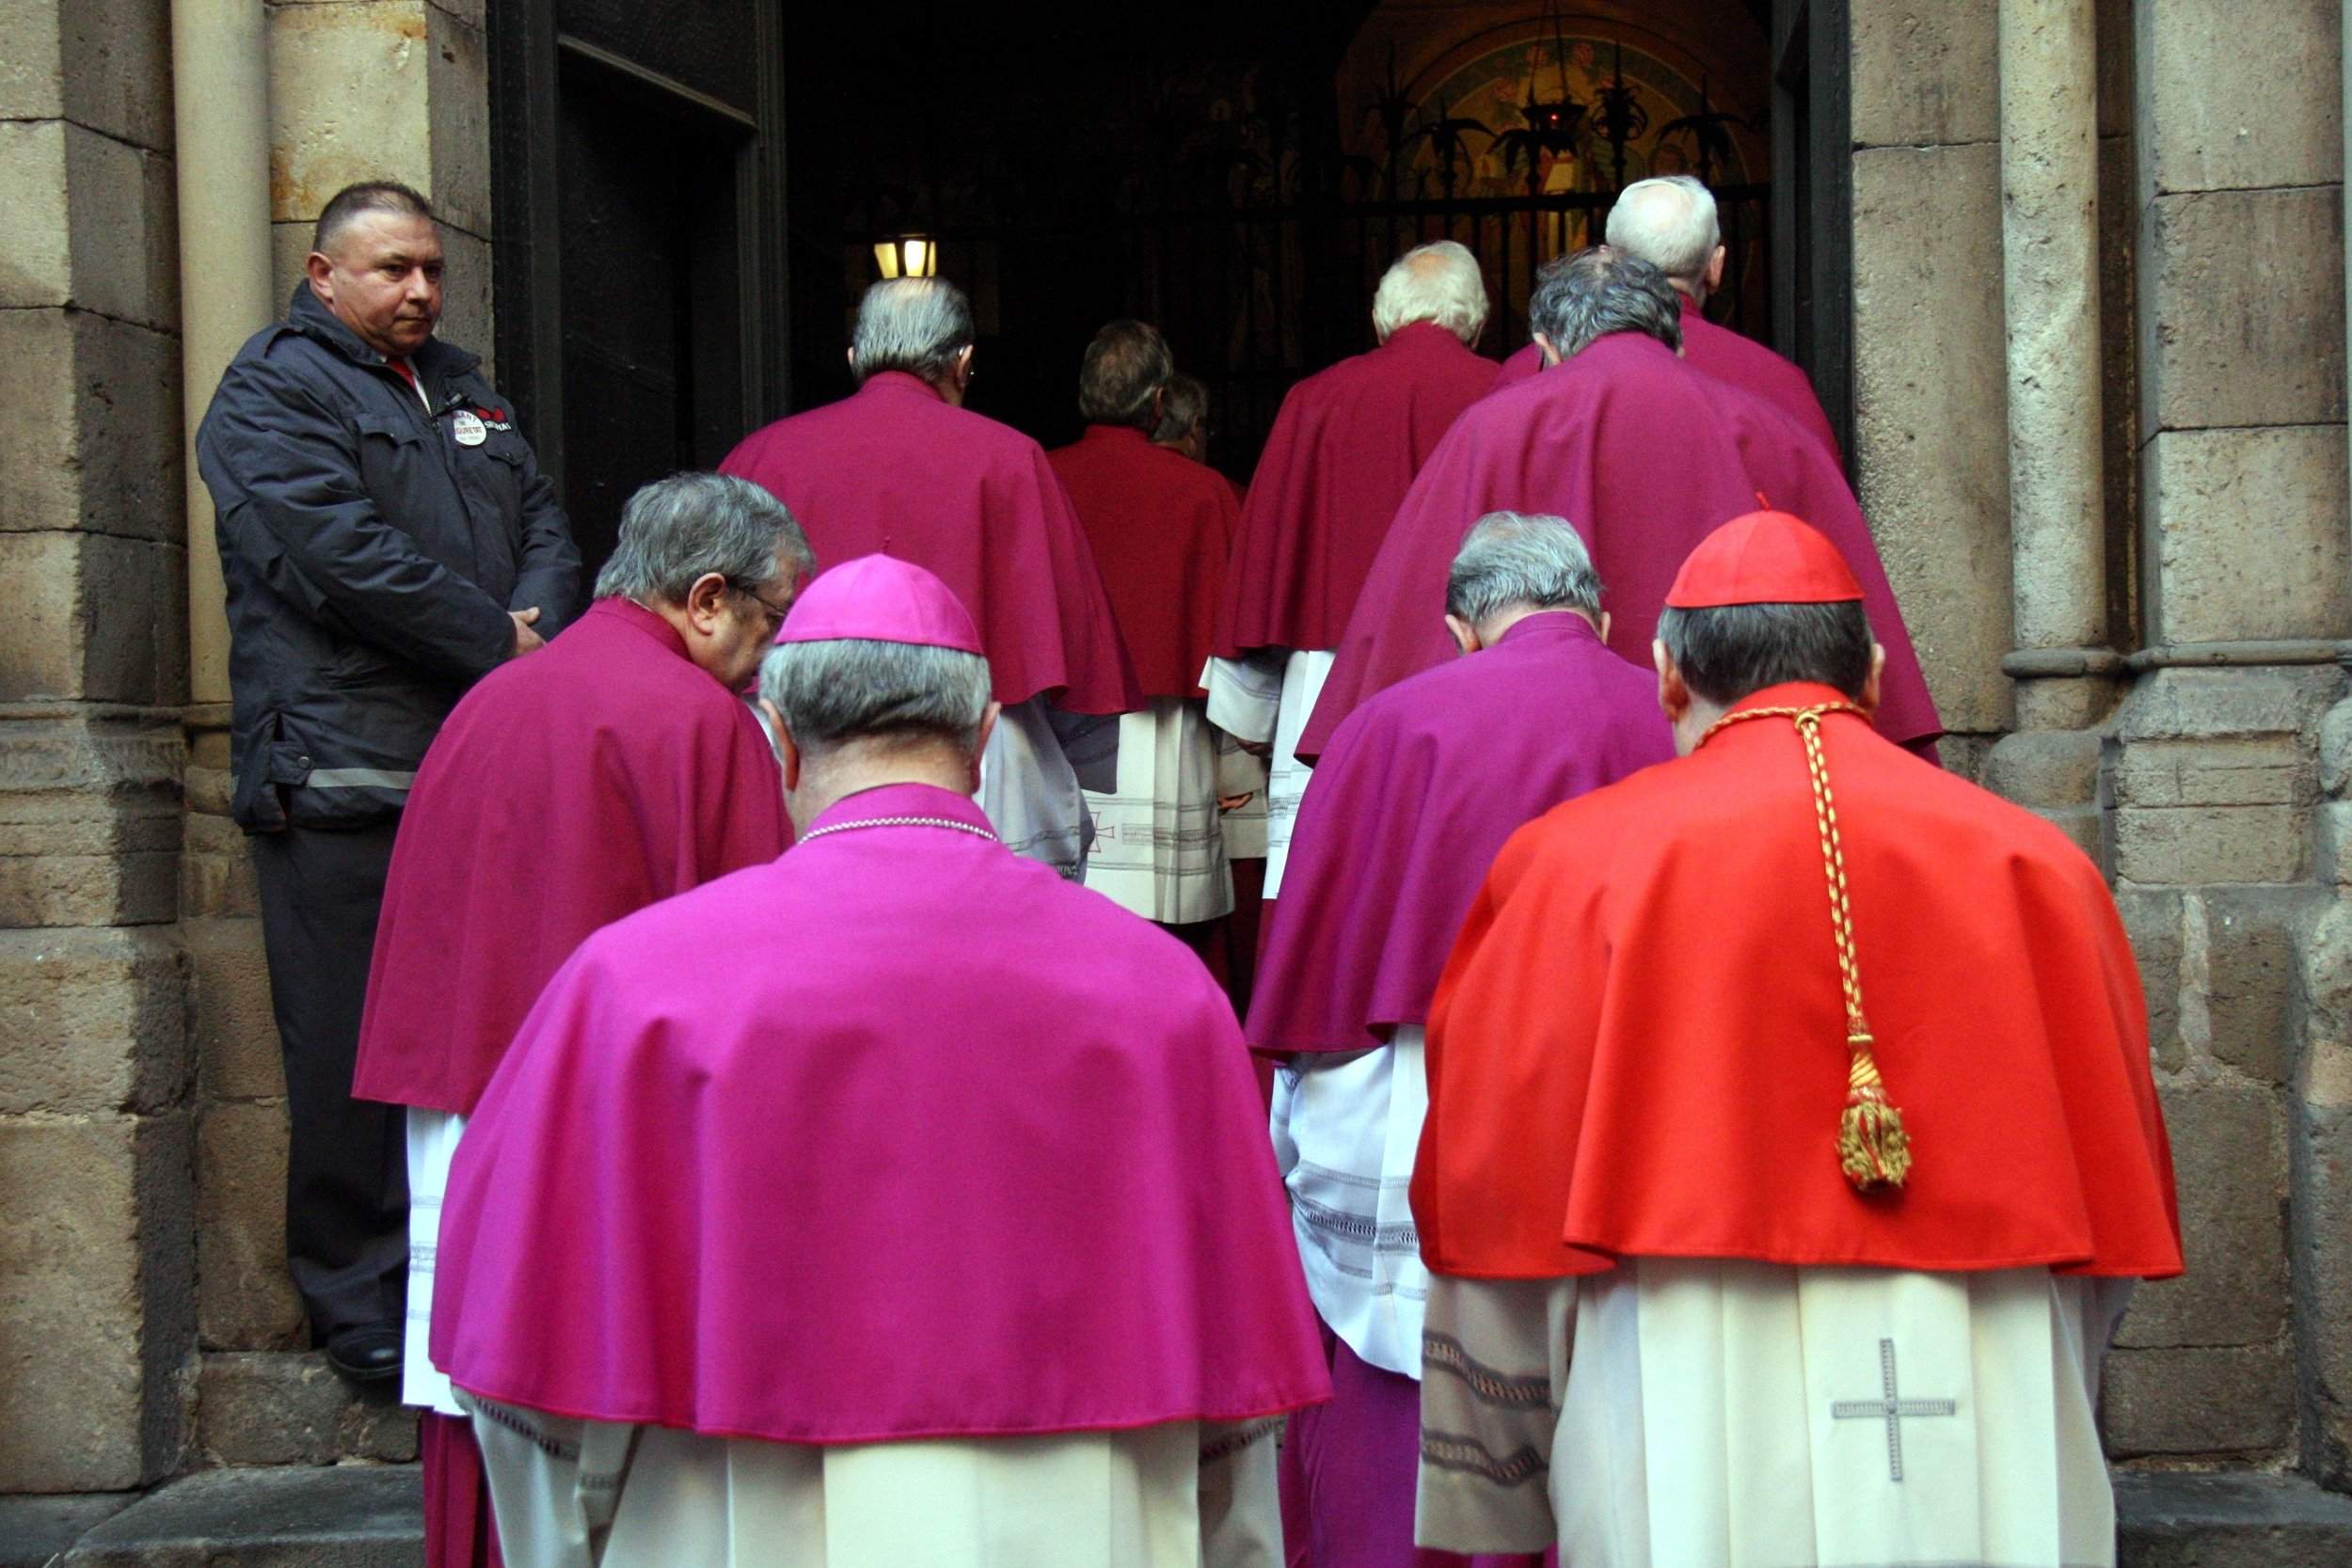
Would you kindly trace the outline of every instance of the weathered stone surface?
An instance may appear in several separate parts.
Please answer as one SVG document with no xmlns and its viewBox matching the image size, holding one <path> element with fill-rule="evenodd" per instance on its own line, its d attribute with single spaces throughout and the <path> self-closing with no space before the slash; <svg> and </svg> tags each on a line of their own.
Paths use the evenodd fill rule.
<svg viewBox="0 0 2352 1568">
<path fill-rule="evenodd" d="M 53 1559 L 107 1518 L 139 1499 L 136 1493 L 110 1493 L 0 1497 L 0 1568 L 49 1568 Z"/>
<path fill-rule="evenodd" d="M 352 3 L 290 5 L 273 8 L 270 18 L 270 72 L 272 216 L 279 221 L 313 220 L 326 200 L 345 184 L 370 179 L 396 179 L 432 196 L 431 139 L 428 114 L 428 19 L 424 0 L 356 0 Z"/>
<path fill-rule="evenodd" d="M 2114 1458 L 2153 1455 L 2262 1458 L 2281 1452 L 2294 1438 L 2293 1374 L 2289 1348 L 2282 1339 L 2268 1345 L 2217 1348 L 2118 1348 L 2107 1357 L 2103 1409 L 2109 1455 Z"/>
<path fill-rule="evenodd" d="M 1981 782 L 1988 788 L 2017 803 L 2039 807 L 2075 807 L 2097 802 L 2102 752 L 2101 737 L 2094 732 L 2021 732 L 2006 736 L 1993 748 Z"/>
<path fill-rule="evenodd" d="M 2267 1087 L 2227 1082 L 2169 1085 L 2160 1092 L 2171 1138 L 2187 1258 L 2187 1270 L 2180 1278 L 2141 1286 L 2119 1334 L 2119 1346 L 2216 1348 L 2269 1344 L 2287 1331 L 2287 1269 L 2282 1209 L 2287 1183 L 2284 1117 L 2277 1095 Z"/>
<path fill-rule="evenodd" d="M 2120 1568 L 2339 1568 L 2352 1560 L 2352 1499 L 2330 1495 L 2302 1477 L 2251 1472 L 2207 1474 L 2119 1472 L 2114 1476 Z"/>
<path fill-rule="evenodd" d="M 50 530 L 73 531 L 178 543 L 185 540 L 179 360 L 177 340 L 139 326 L 78 310 L 0 310 L 0 533 Z"/>
<path fill-rule="evenodd" d="M 2116 871 L 2122 878 L 2143 884 L 2172 885 L 2226 882 L 2284 882 L 2299 879 L 2308 858 L 2308 816 L 2293 806 L 2129 808 L 2116 812 Z"/>
<path fill-rule="evenodd" d="M 2137 0 L 2136 57 L 2144 179 L 2153 192 L 2327 184 L 2342 176 L 2339 9 L 2332 0 L 2272 0 L 2258 6 L 2216 4 L 2211 0 Z"/>
<path fill-rule="evenodd" d="M 2304 1465 L 2333 1488 L 2352 1491 L 2352 1048 L 2333 1043 L 2312 1049 L 2304 1065 L 2301 1103 L 2296 1120 L 2292 1231 L 2296 1256 L 2296 1306 L 2303 1344 L 2299 1395 L 2305 1418 Z"/>
<path fill-rule="evenodd" d="M 0 931 L 0 1112 L 83 1113 L 160 1110 L 177 1101 L 187 1077 L 189 1063 L 184 979 L 179 953 L 160 933 L 149 928 Z"/>
<path fill-rule="evenodd" d="M 2011 645 L 2010 554 L 2008 522 L 2005 334 L 2000 301 L 2001 252 L 1997 147 L 1987 145 L 1923 150 L 1883 148 L 1857 152 L 1853 160 L 1856 467 L 1864 506 L 1946 726 L 1964 732 L 1999 733 L 2010 727 L 2011 695 L 1997 665 Z"/>
<path fill-rule="evenodd" d="M 339 1429 L 339 1444 L 347 1457 L 399 1464 L 417 1460 L 420 1451 L 418 1410 L 399 1403 L 395 1390 L 386 1386 L 380 1395 L 373 1393 L 358 1395 L 345 1407 Z"/>
<path fill-rule="evenodd" d="M 444 314 L 437 333 L 443 340 L 483 356 L 482 372 L 495 383 L 496 366 L 492 302 L 492 249 L 476 236 L 445 224 L 442 229 L 446 265 L 444 279 Z"/>
<path fill-rule="evenodd" d="M 215 1353 L 203 1356 L 198 1394 L 198 1441 L 206 1462 L 215 1465 L 330 1465 L 341 1455 L 339 1436 L 345 1407 L 352 1398 L 349 1385 L 327 1366 L 323 1355 L 262 1353 Z"/>
<path fill-rule="evenodd" d="M 0 120 L 33 120 L 56 118 L 64 111 L 64 75 L 56 0 L 0 0 Z"/>
<path fill-rule="evenodd" d="M 158 328 L 169 328 L 177 320 L 176 203 L 169 159 L 62 119 L 0 122 L 0 197 L 13 219 L 0 234 L 0 307 L 74 306 Z"/>
<path fill-rule="evenodd" d="M 86 533 L 0 533 L 0 578 L 22 590 L 9 621 L 0 625 L 0 700 L 65 699 L 139 704 L 171 704 L 184 699 L 184 570 L 182 551 L 151 541 Z"/>
<path fill-rule="evenodd" d="M 0 725 L 0 927 L 116 926 L 170 920 L 178 903 L 180 815 L 176 790 L 181 746 L 178 728 L 65 716 L 54 721 L 18 720 Z"/>
<path fill-rule="evenodd" d="M 1997 8 L 1993 0 L 1926 0 L 1922 3 L 1858 5 L 1851 8 L 1851 127 L 1856 147 L 1923 146 L 1993 141 L 1998 136 Z"/>
<path fill-rule="evenodd" d="M 2137 962 L 2149 1016 L 2151 1048 L 2157 1067 L 2166 1072 L 2177 1071 L 2186 1065 L 2186 1048 L 2181 1035 L 2181 1001 L 2183 956 L 2183 895 L 2173 891 L 2143 888 L 2126 884 L 2116 887 L 2116 900 Z"/>
<path fill-rule="evenodd" d="M 206 1092 L 221 1100 L 281 1098 L 286 1090 L 260 923 L 253 919 L 196 918 L 183 921 L 179 929 L 191 967 L 192 1030 Z"/>
<path fill-rule="evenodd" d="M 2115 803 L 2121 808 L 2310 804 L 2316 793 L 2316 780 L 2296 735 L 2274 734 L 2242 738 L 2137 741 L 2121 748 L 2112 775 Z"/>
<path fill-rule="evenodd" d="M 428 57 L 426 74 L 432 198 L 437 211 L 452 226 L 477 237 L 494 235 L 490 165 L 489 49 L 480 25 L 464 23 L 436 8 L 426 11 Z"/>
<path fill-rule="evenodd" d="M 174 135 L 168 0 L 73 0 L 55 7 L 59 25 L 65 114 L 75 122 L 140 147 L 169 152 Z"/>
<path fill-rule="evenodd" d="M 183 913 L 190 917 L 249 919 L 259 915 L 258 883 L 252 864 L 246 834 L 226 816 L 189 814 L 184 825 L 186 853 L 182 866 Z"/>
<path fill-rule="evenodd" d="M 417 1470 L 408 1466 L 342 1465 L 339 1466 L 206 1471 L 174 1482 L 96 1528 L 67 1556 L 59 1568 L 423 1568 L 421 1497 Z"/>
<path fill-rule="evenodd" d="M 2344 419 L 2344 334 L 2341 190 L 2331 187 L 2224 191 L 2157 197 L 2144 211 L 2139 257 L 2141 436 L 2162 430 L 2334 422 Z"/>
<path fill-rule="evenodd" d="M 2202 1048 L 2211 1058 L 2263 1084 L 2283 1080 L 2293 1042 L 2298 958 L 2294 932 L 2316 895 L 2304 889 L 2213 888 L 2195 895 L 2200 928 L 2207 1035 Z"/>
<path fill-rule="evenodd" d="M 143 1484 L 176 1465 L 181 1436 L 179 1396 L 173 1370 L 186 1348 L 183 1307 L 187 1292 L 188 1153 L 183 1117 L 0 1118 L 0 1189 L 12 1195 L 0 1232 L 0 1491 L 113 1490 Z"/>
<path fill-rule="evenodd" d="M 2344 693 L 2344 674 L 2333 667 L 2270 666 L 2232 669 L 2171 668 L 2154 672 L 2137 680 L 2119 715 L 2117 737 L 2126 744 L 2154 740 L 2243 737 L 2316 733 L 2328 708 Z"/>
<path fill-rule="evenodd" d="M 2147 501 L 2151 637 L 2160 642 L 2342 637 L 2352 631 L 2352 536 L 2347 535 L 2346 439 L 2341 425 L 2312 425 L 2264 429 L 2167 431 L 2155 435 L 2144 449 L 2142 492 Z"/>
<path fill-rule="evenodd" d="M 286 1116 L 283 1104 L 240 1102 L 213 1105 L 203 1116 L 199 1137 L 198 1224 L 199 1235 L 199 1334 L 206 1349 L 271 1350 L 297 1347 L 307 1329 L 298 1296 L 287 1275 L 284 1248 Z"/>
</svg>

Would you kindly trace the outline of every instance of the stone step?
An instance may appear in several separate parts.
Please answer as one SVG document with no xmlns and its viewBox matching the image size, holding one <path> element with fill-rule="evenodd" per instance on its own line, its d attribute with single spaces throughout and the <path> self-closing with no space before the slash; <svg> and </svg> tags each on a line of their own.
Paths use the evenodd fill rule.
<svg viewBox="0 0 2352 1568">
<path fill-rule="evenodd" d="M 423 1561 L 421 1493 L 416 1465 L 357 1465 L 227 1469 L 200 1472 L 166 1485 L 89 1529 L 58 1559 L 59 1568 L 421 1568 Z"/>
<path fill-rule="evenodd" d="M 2325 1491 L 2302 1477 L 2246 1472 L 2212 1474 L 2121 1472 L 2116 1475 L 2120 1568 L 2352 1568 L 2352 1497 Z"/>
<path fill-rule="evenodd" d="M 421 1568 L 423 1560 L 421 1503 L 415 1465 L 358 1465 L 227 1469 L 193 1474 L 133 1502 L 128 1495 L 0 1498 L 0 1568 Z M 2328 1492 L 2300 1477 L 2249 1473 L 2206 1474 L 2121 1472 L 2116 1476 L 2120 1568 L 2352 1568 L 2352 1498 Z"/>
</svg>

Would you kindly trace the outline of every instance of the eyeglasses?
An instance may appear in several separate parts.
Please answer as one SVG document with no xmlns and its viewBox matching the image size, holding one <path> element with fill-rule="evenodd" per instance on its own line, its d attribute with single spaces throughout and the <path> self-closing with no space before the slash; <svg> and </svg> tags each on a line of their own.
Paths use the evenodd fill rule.
<svg viewBox="0 0 2352 1568">
<path fill-rule="evenodd" d="M 781 626 L 790 609 L 789 603 L 779 605 L 764 596 L 749 585 L 731 582 L 729 586 L 759 605 L 767 617 L 767 630 L 771 633 Z"/>
</svg>

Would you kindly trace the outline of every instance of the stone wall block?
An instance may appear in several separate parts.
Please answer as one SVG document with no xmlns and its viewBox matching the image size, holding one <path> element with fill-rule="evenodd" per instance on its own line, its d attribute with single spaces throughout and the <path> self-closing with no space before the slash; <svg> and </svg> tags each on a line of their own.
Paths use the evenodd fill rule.
<svg viewBox="0 0 2352 1568">
<path fill-rule="evenodd" d="M 2181 1002 L 2184 944 L 2184 895 L 2178 892 L 2122 884 L 2115 889 L 2116 901 L 2137 960 L 2148 1012 L 2151 1050 L 2159 1070 L 2176 1072 L 2186 1065 L 2186 1049 L 2181 1034 Z"/>
<path fill-rule="evenodd" d="M 2287 1075 L 2296 1027 L 2299 983 L 2296 932 L 2316 895 L 2301 888 L 2213 888 L 2198 894 L 2204 946 L 2204 1002 L 2209 1034 L 2205 1048 L 2213 1059 L 2261 1083 L 2280 1083 Z"/>
<path fill-rule="evenodd" d="M 15 614 L 0 625 L 0 701 L 67 699 L 143 705 L 176 704 L 184 700 L 184 553 L 175 546 L 103 533 L 0 533 L 0 578 L 17 589 Z"/>
<path fill-rule="evenodd" d="M 2342 178 L 2339 8 L 2332 0 L 2266 0 L 2261 4 L 2213 4 L 2208 0 L 2141 0 L 2136 5 L 2141 161 L 2153 192 L 2323 184 Z"/>
<path fill-rule="evenodd" d="M 2119 810 L 2115 816 L 2117 875 L 2132 881 L 2160 886 L 2239 882 L 2285 882 L 2300 879 L 2309 858 L 2309 815 L 2290 806 L 2147 808 Z"/>
<path fill-rule="evenodd" d="M 2187 1258 L 2185 1274 L 2175 1279 L 2142 1286 L 2136 1293 L 2116 1342 L 2137 1348 L 2251 1346 L 2270 1343 L 2287 1331 L 2287 1264 L 2282 1210 L 2288 1184 L 2285 1120 L 2277 1094 L 2268 1087 L 2233 1082 L 2174 1083 L 2160 1090 L 2174 1162 Z"/>
<path fill-rule="evenodd" d="M 2308 805 L 2315 795 L 2315 780 L 2296 735 L 2273 735 L 2237 738 L 2143 741 L 2121 747 L 2113 774 L 2114 802 L 2120 807 L 2244 806 L 2275 804 Z"/>
<path fill-rule="evenodd" d="M 399 1464 L 415 1461 L 419 1453 L 419 1412 L 399 1403 L 391 1389 L 379 1396 L 373 1393 L 353 1398 L 344 1408 L 339 1429 L 339 1447 L 346 1457 Z"/>
<path fill-rule="evenodd" d="M 2319 879 L 2342 887 L 2352 887 L 2352 802 L 2328 801 L 2318 808 L 2315 815 L 2313 875 Z"/>
<path fill-rule="evenodd" d="M 249 919 L 259 915 L 258 883 L 246 833 L 227 817 L 191 814 L 184 819 L 185 853 L 181 868 L 183 882 L 182 912 L 184 916 Z"/>
<path fill-rule="evenodd" d="M 0 1113 L 43 1112 L 83 1114 L 161 1110 L 176 1102 L 186 1082 L 190 1062 L 183 964 L 177 950 L 156 929 L 135 928 L 0 931 Z"/>
<path fill-rule="evenodd" d="M 2141 436 L 2166 430 L 2337 422 L 2344 418 L 2344 334 L 2341 191 L 2330 187 L 2216 191 L 2156 197 L 2144 211 L 2139 260 Z M 2278 278 L 2308 279 L 2306 286 L 2281 290 Z"/>
<path fill-rule="evenodd" d="M 183 1306 L 186 1295 L 187 1143 L 183 1118 L 0 1118 L 0 1190 L 14 1195 L 0 1231 L 0 1492 L 116 1490 L 143 1484 L 178 1465 L 181 1432 L 179 1388 L 170 1370 L 184 1354 Z"/>
<path fill-rule="evenodd" d="M 2346 440 L 2343 425 L 2324 424 L 2256 429 L 2167 431 L 2154 435 L 2142 451 L 2142 493 L 2150 499 L 2146 570 L 2151 640 L 2159 642 L 2343 637 L 2352 632 L 2352 536 L 2347 536 Z"/>
<path fill-rule="evenodd" d="M 1994 0 L 1941 0 L 1926 5 L 1862 5 L 1851 8 L 1851 34 L 1852 137 L 1857 147 L 1911 147 L 1994 141 L 1999 131 L 1997 7 Z"/>
<path fill-rule="evenodd" d="M 340 1433 L 351 1387 L 319 1355 L 263 1353 L 214 1353 L 203 1355 L 198 1395 L 198 1443 L 206 1463 L 226 1465 L 326 1465 L 333 1463 L 341 1454 Z"/>
<path fill-rule="evenodd" d="M 432 193 L 431 137 L 427 111 L 428 10 L 422 0 L 352 0 L 348 3 L 285 5 L 272 8 L 269 29 L 272 214 L 275 220 L 308 222 L 344 185 L 365 180 L 389 178 Z"/>
<path fill-rule="evenodd" d="M 281 1103 L 216 1103 L 204 1113 L 199 1138 L 198 1190 L 198 1319 L 199 1340 L 207 1349 L 277 1350 L 299 1347 L 308 1330 L 300 1301 L 287 1275 L 284 1250 L 286 1114 Z"/>
<path fill-rule="evenodd" d="M 2011 646 L 2005 327 L 1999 289 L 1984 287 L 2002 268 L 1998 148 L 1985 144 L 1929 149 L 1883 147 L 1853 156 L 1854 329 L 1857 404 L 1869 411 L 1856 436 L 1861 499 L 1943 719 L 1955 732 L 1995 733 L 2010 728 L 2012 691 L 1997 667 Z"/>
<path fill-rule="evenodd" d="M 2042 808 L 2065 808 L 2090 805 L 2097 802 L 2102 752 L 2101 736 L 2094 732 L 2037 731 L 2008 735 L 1994 746 L 1980 783 L 2015 803 Z"/>
<path fill-rule="evenodd" d="M 179 316 L 176 182 L 171 158 L 69 124 L 66 135 L 65 167 L 71 216 L 72 289 L 66 303 L 161 330 L 176 330 Z"/>
<path fill-rule="evenodd" d="M 63 112 L 77 123 L 143 148 L 168 152 L 173 145 L 174 130 L 170 51 L 169 0 L 75 0 L 57 5 L 27 7 L 54 10 L 57 17 L 63 80 Z"/>
<path fill-rule="evenodd" d="M 2302 1350 L 2299 1371 L 2306 1434 L 2305 1464 L 2333 1489 L 2352 1491 L 2352 1047 L 2338 1044 L 2326 1048 L 2323 1061 L 2308 1064 L 2296 1132 L 2294 1236 L 2297 1257 L 2296 1303 Z"/>
<path fill-rule="evenodd" d="M 2334 666 L 2268 666 L 2233 669 L 2169 668 L 2153 672 L 2136 682 L 2120 715 L 2116 736 L 2124 743 L 2176 739 L 2213 739 L 2287 735 L 2317 736 L 2329 707 L 2344 695 L 2345 674 Z"/>
<path fill-rule="evenodd" d="M 191 969 L 192 1031 L 206 1093 L 222 1100 L 278 1100 L 286 1090 L 260 923 L 253 919 L 194 918 L 183 921 L 180 930 Z"/>
<path fill-rule="evenodd" d="M 56 721 L 18 721 L 0 733 L 0 927 L 135 925 L 169 921 L 177 909 L 181 817 L 177 786 L 182 746 L 177 727 L 62 718 Z"/>
<path fill-rule="evenodd" d="M 2110 1459 L 2168 1456 L 2245 1460 L 2274 1458 L 2293 1440 L 2295 1433 L 2293 1367 L 2289 1346 L 2282 1340 L 2247 1347 L 2143 1349 L 2120 1346 L 2106 1358 L 2102 1422 Z"/>
<path fill-rule="evenodd" d="M 60 7 L 52 0 L 0 0 L 0 120 L 19 121 L 56 119 L 64 113 L 65 85 L 60 30 Z"/>
<path fill-rule="evenodd" d="M 448 224 L 483 239 L 494 237 L 490 164 L 489 52 L 481 25 L 464 23 L 437 8 L 426 11 L 429 147 L 431 162 L 430 195 L 436 209 Z"/>
<path fill-rule="evenodd" d="M 184 540 L 179 353 L 175 338 L 81 310 L 0 310 L 0 532 L 74 531 L 177 543 Z"/>
<path fill-rule="evenodd" d="M 471 233 L 444 224 L 441 230 L 445 255 L 444 312 L 438 333 L 447 341 L 483 356 L 482 372 L 495 384 L 496 364 L 492 308 L 492 248 Z"/>
<path fill-rule="evenodd" d="M 72 294 L 72 250 L 66 177 L 67 123 L 60 119 L 0 122 L 0 210 L 9 214 L 9 223 L 0 227 L 0 308 L 60 305 Z"/>
</svg>

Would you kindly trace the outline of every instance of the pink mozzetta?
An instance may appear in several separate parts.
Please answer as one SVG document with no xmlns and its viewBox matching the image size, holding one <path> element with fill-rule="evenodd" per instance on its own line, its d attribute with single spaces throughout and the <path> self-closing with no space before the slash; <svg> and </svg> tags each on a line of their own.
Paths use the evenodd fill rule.
<svg viewBox="0 0 2352 1568">
<path fill-rule="evenodd" d="M 791 853 L 634 915 L 590 939 L 548 988 L 469 1122 L 453 1166 L 440 1235 L 432 1356 L 463 1387 L 504 1402 L 579 1417 L 804 1444 L 1047 1433 L 1270 1415 L 1328 1397 L 1329 1387 L 1248 1056 L 1224 995 L 1184 944 L 995 842 L 968 797 L 902 783 L 851 794 L 819 816 Z"/>
<path fill-rule="evenodd" d="M 980 636 L 968 611 L 940 578 L 920 566 L 886 555 L 873 554 L 849 561 L 821 573 L 801 595 L 780 627 L 775 641 L 779 644 L 844 640 L 873 641 L 938 647 L 984 656 Z"/>
</svg>

